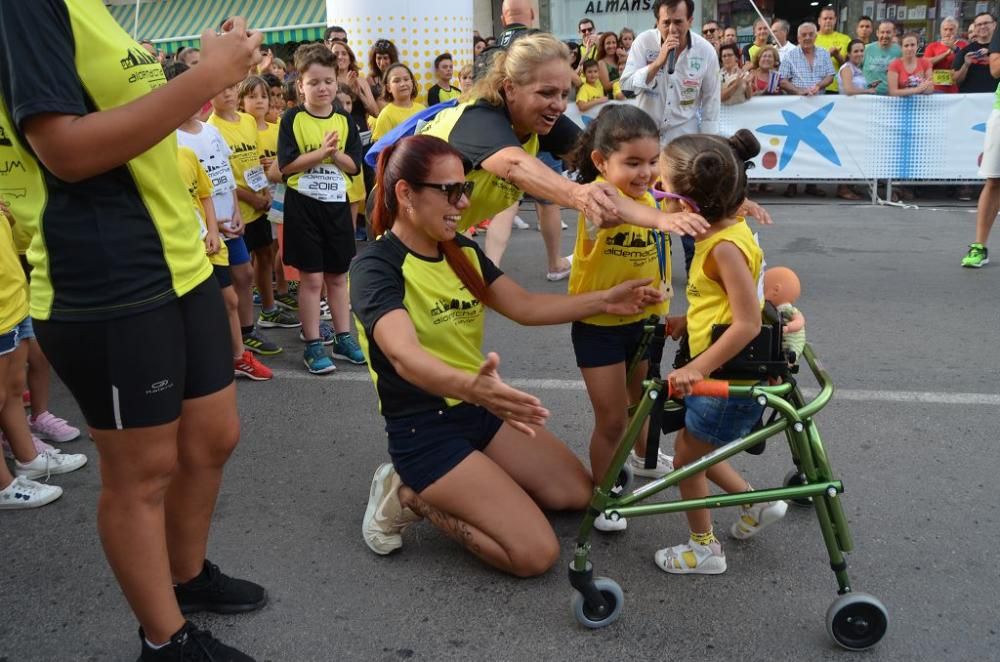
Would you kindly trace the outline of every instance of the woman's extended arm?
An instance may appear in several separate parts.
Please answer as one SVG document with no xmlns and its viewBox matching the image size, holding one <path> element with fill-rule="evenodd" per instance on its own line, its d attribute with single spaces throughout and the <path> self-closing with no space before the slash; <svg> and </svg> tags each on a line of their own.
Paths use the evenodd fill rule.
<svg viewBox="0 0 1000 662">
<path fill-rule="evenodd" d="M 511 146 L 500 150 L 483 161 L 481 167 L 489 172 L 514 184 L 518 188 L 538 199 L 550 200 L 562 206 L 575 209 L 583 213 L 595 223 L 611 225 L 619 222 L 617 207 L 605 187 L 599 184 L 580 185 L 558 175 L 547 166 L 521 148 Z"/>
<path fill-rule="evenodd" d="M 626 316 L 638 314 L 648 306 L 661 302 L 663 298 L 659 291 L 649 286 L 650 279 L 626 281 L 611 289 L 572 295 L 550 294 L 530 292 L 524 289 L 508 276 L 501 276 L 490 285 L 490 292 L 493 299 L 490 303 L 491 307 L 512 320 L 526 326 L 533 326 L 559 324 L 578 320 L 604 313 Z"/>
<path fill-rule="evenodd" d="M 405 309 L 397 309 L 387 313 L 376 322 L 373 331 L 374 339 L 401 378 L 429 393 L 483 406 L 529 436 L 534 434 L 530 426 L 543 426 L 549 414 L 536 397 L 513 388 L 503 383 L 498 374 L 499 356 L 491 352 L 476 374 L 470 374 L 452 367 L 429 353 L 422 347 L 411 319 Z"/>
<path fill-rule="evenodd" d="M 223 34 L 206 31 L 201 38 L 202 59 L 200 64 L 146 95 L 122 106 L 81 116 L 68 114 L 44 113 L 30 117 L 23 124 L 23 130 L 28 142 L 42 163 L 57 177 L 69 182 L 78 182 L 119 167 L 148 150 L 172 133 L 186 120 L 191 118 L 209 99 L 228 86 L 243 79 L 250 68 L 260 59 L 259 47 L 263 33 L 247 33 L 245 20 L 237 16 L 223 26 Z"/>
</svg>

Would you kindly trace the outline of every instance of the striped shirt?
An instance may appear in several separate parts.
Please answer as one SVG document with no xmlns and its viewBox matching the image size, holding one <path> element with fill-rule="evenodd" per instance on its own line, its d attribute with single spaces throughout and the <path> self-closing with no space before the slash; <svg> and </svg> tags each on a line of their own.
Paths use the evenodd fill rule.
<svg viewBox="0 0 1000 662">
<path fill-rule="evenodd" d="M 829 54 L 825 49 L 818 47 L 814 48 L 812 64 L 807 58 L 801 47 L 797 47 L 782 56 L 779 70 L 782 81 L 787 81 L 799 89 L 808 89 L 822 82 L 825 77 L 835 75 Z"/>
</svg>

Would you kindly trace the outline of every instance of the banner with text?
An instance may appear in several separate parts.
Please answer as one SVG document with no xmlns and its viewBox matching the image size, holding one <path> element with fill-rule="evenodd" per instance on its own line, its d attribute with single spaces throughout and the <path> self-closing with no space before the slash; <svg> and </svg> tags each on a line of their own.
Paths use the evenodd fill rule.
<svg viewBox="0 0 1000 662">
<path fill-rule="evenodd" d="M 745 103 L 720 108 L 720 132 L 729 136 L 740 128 L 752 129 L 761 144 L 761 151 L 750 174 L 750 179 L 797 180 L 977 180 L 984 142 L 986 125 L 994 103 L 994 94 L 935 94 L 900 98 L 868 95 L 850 97 L 829 95 L 810 97 L 788 96 L 757 97 Z M 565 113 L 581 125 L 592 121 L 591 117 L 583 118 L 573 103 Z M 597 116 L 598 108 L 585 115 Z"/>
</svg>

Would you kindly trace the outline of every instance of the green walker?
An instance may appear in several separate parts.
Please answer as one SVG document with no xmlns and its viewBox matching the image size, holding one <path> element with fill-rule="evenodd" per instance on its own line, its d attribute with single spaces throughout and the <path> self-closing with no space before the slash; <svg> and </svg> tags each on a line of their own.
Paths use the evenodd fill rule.
<svg viewBox="0 0 1000 662">
<path fill-rule="evenodd" d="M 606 577 L 594 577 L 590 538 L 595 518 L 602 513 L 609 519 L 676 513 L 703 508 L 720 508 L 780 500 L 814 508 L 839 588 L 839 596 L 830 606 L 826 615 L 827 632 L 838 644 L 850 650 L 864 650 L 880 642 L 888 627 L 888 613 L 884 605 L 872 595 L 852 592 L 844 554 L 852 550 L 853 544 L 839 496 L 844 490 L 841 480 L 836 480 L 813 417 L 831 401 L 834 388 L 829 376 L 810 346 L 806 345 L 802 355 L 821 388 L 817 396 L 807 403 L 794 378 L 775 386 L 735 386 L 723 381 L 707 381 L 697 385 L 694 394 L 703 396 L 754 398 L 777 413 L 765 425 L 695 461 L 629 493 L 627 489 L 632 477 L 626 462 L 648 417 L 655 412 L 658 417 L 684 416 L 681 404 L 669 398 L 666 381 L 655 376 L 645 381 L 643 397 L 632 416 L 609 469 L 596 489 L 580 528 L 568 578 L 574 590 L 572 610 L 577 622 L 588 628 L 600 628 L 617 621 L 623 610 L 623 592 L 617 583 Z M 649 504 L 640 503 L 687 478 L 750 448 L 784 431 L 796 467 L 784 478 L 784 487 L 710 496 L 706 498 Z M 648 327 L 640 357 L 649 343 L 654 327 Z M 649 433 L 658 438 L 659 429 Z"/>
</svg>

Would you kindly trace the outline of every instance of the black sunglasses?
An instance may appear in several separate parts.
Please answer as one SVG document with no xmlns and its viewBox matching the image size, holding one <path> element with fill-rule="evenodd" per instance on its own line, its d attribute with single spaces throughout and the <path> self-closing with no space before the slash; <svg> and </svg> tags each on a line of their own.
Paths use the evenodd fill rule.
<svg viewBox="0 0 1000 662">
<path fill-rule="evenodd" d="M 452 183 L 439 183 L 413 182 L 412 185 L 421 187 L 430 188 L 445 193 L 450 204 L 457 206 L 463 196 L 470 197 L 474 188 L 474 182 L 470 181 Z"/>
<path fill-rule="evenodd" d="M 591 27 L 589 28 L 581 27 L 580 30 L 581 34 L 589 34 L 593 32 L 595 28 Z"/>
<path fill-rule="evenodd" d="M 374 47 L 377 50 L 387 50 L 391 48 L 392 44 L 390 41 L 382 39 L 375 42 Z"/>
</svg>

